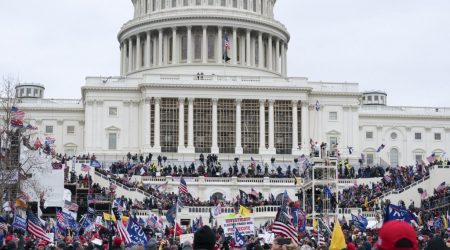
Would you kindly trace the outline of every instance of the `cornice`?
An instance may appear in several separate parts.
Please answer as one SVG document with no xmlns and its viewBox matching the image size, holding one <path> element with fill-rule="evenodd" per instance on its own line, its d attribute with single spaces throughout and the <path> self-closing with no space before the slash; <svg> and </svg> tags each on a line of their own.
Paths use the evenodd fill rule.
<svg viewBox="0 0 450 250">
<path fill-rule="evenodd" d="M 450 116 L 437 116 L 419 115 L 413 115 L 389 114 L 367 114 L 359 113 L 359 117 L 365 117 L 384 118 L 404 118 L 423 119 L 450 119 Z"/>
<path fill-rule="evenodd" d="M 289 43 L 290 39 L 290 34 L 285 26 L 281 24 L 280 26 L 273 24 L 269 22 L 265 22 L 257 19 L 247 18 L 249 17 L 244 15 L 240 16 L 218 16 L 217 13 L 211 13 L 210 16 L 195 16 L 199 13 L 194 13 L 186 11 L 187 14 L 192 14 L 193 16 L 180 15 L 181 16 L 164 16 L 148 20 L 145 20 L 131 24 L 124 24 L 119 32 L 117 36 L 119 42 L 121 42 L 121 38 L 124 34 L 140 26 L 150 24 L 157 22 L 169 21 L 174 20 L 178 20 L 182 19 L 186 22 L 187 19 L 219 19 L 217 20 L 223 19 L 237 21 L 243 21 L 257 24 L 272 28 L 286 35 L 286 43 Z M 179 15 L 179 11 L 174 15 Z M 122 39 L 126 39 L 129 37 L 123 37 Z M 166 28 L 172 27 L 174 25 L 169 25 L 171 26 Z M 209 26 L 215 26 L 210 24 L 209 24 Z M 201 13 L 204 14 L 209 14 L 207 13 Z"/>
<path fill-rule="evenodd" d="M 191 88 L 196 89 L 194 88 L 203 89 L 240 89 L 263 90 L 291 90 L 308 92 L 308 93 L 313 89 L 309 87 L 287 87 L 265 86 L 249 86 L 235 85 L 231 86 L 221 85 L 191 85 L 169 84 L 161 84 L 157 83 L 159 84 L 141 84 L 139 85 L 141 89 L 144 88 L 151 88 L 155 87 L 160 88 Z"/>
<path fill-rule="evenodd" d="M 337 96 L 362 96 L 362 93 L 356 92 L 351 93 L 347 92 L 316 92 L 312 91 L 311 90 L 310 95 L 320 95 Z"/>
<path fill-rule="evenodd" d="M 31 108 L 25 107 L 21 107 L 22 110 L 37 111 L 77 111 L 84 112 L 85 110 L 84 108 L 80 109 L 81 108 L 67 108 L 45 107 L 35 107 Z"/>
</svg>

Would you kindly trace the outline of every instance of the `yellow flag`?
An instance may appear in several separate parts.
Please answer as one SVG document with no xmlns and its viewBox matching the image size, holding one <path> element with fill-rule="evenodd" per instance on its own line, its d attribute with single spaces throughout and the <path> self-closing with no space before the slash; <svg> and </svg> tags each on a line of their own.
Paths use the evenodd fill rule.
<svg viewBox="0 0 450 250">
<path fill-rule="evenodd" d="M 346 164 L 346 168 L 349 170 L 351 170 L 351 168 L 349 164 Z"/>
<path fill-rule="evenodd" d="M 28 205 L 20 200 L 21 199 L 16 199 L 15 207 L 17 208 L 21 208 L 25 210 L 28 208 Z"/>
<path fill-rule="evenodd" d="M 440 160 L 440 156 L 437 156 L 436 159 L 437 162 L 441 161 Z"/>
<path fill-rule="evenodd" d="M 129 217 L 123 216 L 121 218 L 124 223 L 125 221 L 125 224 L 127 224 L 129 219 Z"/>
<path fill-rule="evenodd" d="M 368 207 L 368 199 L 366 195 L 364 204 L 366 207 L 367 209 Z"/>
<path fill-rule="evenodd" d="M 71 238 L 70 231 L 71 231 L 70 229 L 68 235 L 67 240 L 69 241 L 73 240 Z"/>
<path fill-rule="evenodd" d="M 139 182 L 138 187 L 142 187 L 143 185 L 144 184 L 140 183 Z"/>
<path fill-rule="evenodd" d="M 419 225 L 422 225 L 422 219 L 420 214 L 418 217 L 419 221 Z"/>
<path fill-rule="evenodd" d="M 163 245 L 167 242 L 164 240 L 162 240 L 160 245 L 159 250 L 162 250 L 163 249 Z"/>
<path fill-rule="evenodd" d="M 335 224 L 332 235 L 332 239 L 330 245 L 329 250 L 340 250 L 346 248 L 346 245 L 344 236 L 338 219 L 336 217 Z"/>
<path fill-rule="evenodd" d="M 294 175 L 295 181 L 295 185 L 300 185 L 301 183 L 299 179 Z"/>
<path fill-rule="evenodd" d="M 157 166 L 156 162 L 154 162 L 153 165 L 154 168 L 158 167 Z"/>
<path fill-rule="evenodd" d="M 115 223 L 116 221 L 116 219 L 114 215 L 110 214 L 104 212 L 103 214 L 104 218 L 106 221 L 111 221 L 112 219 Z"/>
<path fill-rule="evenodd" d="M 313 221 L 313 227 L 314 231 L 317 231 L 317 221 L 315 218 Z"/>
<path fill-rule="evenodd" d="M 444 229 L 447 229 L 448 227 L 448 225 L 447 220 L 445 215 L 441 216 L 443 217 L 444 225 Z"/>
<path fill-rule="evenodd" d="M 248 209 L 241 205 L 240 206 L 239 214 L 243 217 L 248 217 L 250 214 L 251 210 Z"/>
</svg>

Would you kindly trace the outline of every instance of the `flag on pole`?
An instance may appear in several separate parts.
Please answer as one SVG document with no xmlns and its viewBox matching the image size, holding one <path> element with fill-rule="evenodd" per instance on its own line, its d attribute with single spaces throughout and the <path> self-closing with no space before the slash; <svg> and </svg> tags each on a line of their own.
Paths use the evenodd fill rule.
<svg viewBox="0 0 450 250">
<path fill-rule="evenodd" d="M 250 194 L 256 197 L 259 197 L 259 195 L 257 191 L 252 188 L 251 187 L 251 191 Z"/>
<path fill-rule="evenodd" d="M 29 125 L 26 126 L 26 129 L 33 130 L 37 130 L 38 128 L 29 124 Z"/>
<path fill-rule="evenodd" d="M 13 106 L 11 110 L 11 117 L 18 118 L 16 119 L 22 120 L 24 118 L 25 112 Z"/>
<path fill-rule="evenodd" d="M 188 193 L 186 181 L 184 179 L 182 175 L 180 179 L 180 183 L 179 188 L 178 186 L 180 192 L 185 194 L 187 195 Z"/>
<path fill-rule="evenodd" d="M 381 145 L 377 150 L 378 154 L 383 148 L 384 150 L 385 145 L 383 144 L 381 144 Z"/>
<path fill-rule="evenodd" d="M 435 159 L 436 156 L 434 152 L 432 155 L 426 158 L 429 163 L 430 163 L 434 162 L 436 158 Z"/>
<path fill-rule="evenodd" d="M 274 223 L 273 222 L 272 232 L 276 234 L 280 234 L 286 237 L 291 237 L 298 245 L 298 236 L 297 231 L 292 224 L 288 218 L 286 214 L 286 213 L 281 210 L 278 210 Z"/>
<path fill-rule="evenodd" d="M 228 49 L 230 49 L 230 41 L 228 36 L 226 32 L 225 33 L 225 47 Z"/>
<path fill-rule="evenodd" d="M 365 157 L 363 153 L 361 153 L 361 158 L 363 164 L 365 161 Z"/>
<path fill-rule="evenodd" d="M 298 162 L 302 162 L 306 160 L 306 156 L 303 154 L 299 157 L 298 158 Z"/>
<path fill-rule="evenodd" d="M 254 170 L 256 168 L 256 164 L 254 159 L 253 158 L 252 156 L 251 159 L 251 165 Z"/>
<path fill-rule="evenodd" d="M 444 189 L 446 185 L 446 184 L 447 183 L 443 182 L 435 189 L 438 191 L 440 191 Z"/>
<path fill-rule="evenodd" d="M 349 154 L 352 154 L 353 150 L 353 147 L 351 147 L 347 146 L 348 150 L 349 150 Z"/>
<path fill-rule="evenodd" d="M 47 241 L 50 242 L 50 240 L 43 228 L 43 226 L 37 217 L 32 213 L 30 209 L 28 210 L 27 211 L 27 222 L 28 232 L 32 234 L 35 237 L 39 239 L 42 239 Z"/>
<path fill-rule="evenodd" d="M 320 104 L 318 100 L 316 100 L 316 111 L 319 111 L 320 107 Z"/>
<path fill-rule="evenodd" d="M 81 170 L 81 171 L 88 172 L 90 171 L 90 166 L 83 164 L 82 163 Z"/>
</svg>

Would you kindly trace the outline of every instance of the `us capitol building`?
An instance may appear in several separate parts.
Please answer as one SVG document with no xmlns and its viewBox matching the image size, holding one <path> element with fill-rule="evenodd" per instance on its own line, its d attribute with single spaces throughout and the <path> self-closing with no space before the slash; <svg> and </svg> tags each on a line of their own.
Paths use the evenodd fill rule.
<svg viewBox="0 0 450 250">
<path fill-rule="evenodd" d="M 193 161 L 201 154 L 218 153 L 220 161 L 232 160 L 236 157 L 248 162 L 252 156 L 257 161 L 268 161 L 273 157 L 279 162 L 290 162 L 301 154 L 309 155 L 311 139 L 319 144 L 326 142 L 330 145 L 337 143 L 343 159 L 348 157 L 354 164 L 364 154 L 368 164 L 386 162 L 391 165 L 413 164 L 432 154 L 450 150 L 450 108 L 432 107 L 387 106 L 387 93 L 379 91 L 360 91 L 357 83 L 313 82 L 304 77 L 287 77 L 287 59 L 290 36 L 285 26 L 274 18 L 273 10 L 276 0 L 132 0 L 134 7 L 134 17 L 122 26 L 117 36 L 120 47 L 120 77 L 87 77 L 85 85 L 81 88 L 82 98 L 78 100 L 44 99 L 44 85 L 23 83 L 17 87 L 17 96 L 23 98 L 20 106 L 26 113 L 25 119 L 39 128 L 41 142 L 47 137 L 55 138 L 54 150 L 68 155 L 94 153 L 101 159 L 120 159 L 128 153 L 163 155 L 174 161 Z M 387 145 L 380 153 L 375 152 L 381 144 Z M 353 154 L 349 154 L 347 146 L 354 148 Z M 224 42 L 227 36 L 229 40 L 229 50 Z M 231 58 L 224 64 L 223 56 Z M 317 100 L 320 107 L 316 111 Z"/>
</svg>

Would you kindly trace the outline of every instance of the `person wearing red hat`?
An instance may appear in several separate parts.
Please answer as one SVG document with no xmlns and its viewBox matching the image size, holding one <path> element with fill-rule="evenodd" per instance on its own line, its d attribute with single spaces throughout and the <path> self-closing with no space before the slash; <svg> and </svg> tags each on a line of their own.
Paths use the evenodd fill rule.
<svg viewBox="0 0 450 250">
<path fill-rule="evenodd" d="M 417 236 L 415 231 L 413 227 L 409 224 L 405 222 L 399 221 L 390 221 L 382 225 L 379 234 L 377 244 L 378 250 L 419 250 L 417 243 Z"/>
<path fill-rule="evenodd" d="M 45 248 L 46 244 L 46 242 L 41 240 L 37 245 L 38 246 L 38 250 L 43 250 Z"/>
<path fill-rule="evenodd" d="M 350 250 L 356 250 L 356 249 L 355 245 L 351 242 L 349 244 L 348 242 L 347 249 Z"/>
<path fill-rule="evenodd" d="M 120 237 L 115 237 L 117 238 L 114 238 L 113 242 L 113 246 L 112 250 L 117 250 L 121 249 L 121 247 L 122 241 Z"/>
</svg>

